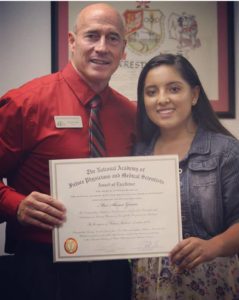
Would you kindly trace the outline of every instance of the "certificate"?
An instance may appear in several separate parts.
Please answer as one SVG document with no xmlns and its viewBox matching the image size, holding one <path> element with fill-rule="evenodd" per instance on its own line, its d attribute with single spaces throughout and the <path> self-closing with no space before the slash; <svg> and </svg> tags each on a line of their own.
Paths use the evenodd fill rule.
<svg viewBox="0 0 239 300">
<path fill-rule="evenodd" d="M 56 227 L 53 231 L 54 262 L 69 261 L 84 261 L 103 260 L 124 259 L 145 257 L 166 256 L 180 240 L 182 236 L 180 198 L 178 156 L 174 155 L 162 156 L 144 156 L 130 157 L 54 160 L 50 161 L 50 173 L 51 193 L 53 197 L 63 202 L 67 210 L 66 221 L 61 227 Z"/>
</svg>

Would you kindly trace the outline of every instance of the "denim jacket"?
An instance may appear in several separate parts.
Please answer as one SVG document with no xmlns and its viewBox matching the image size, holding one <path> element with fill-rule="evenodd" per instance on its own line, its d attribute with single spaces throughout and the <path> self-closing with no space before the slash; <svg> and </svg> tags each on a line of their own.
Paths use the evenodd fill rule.
<svg viewBox="0 0 239 300">
<path fill-rule="evenodd" d="M 183 237 L 197 236 L 203 239 L 209 239 L 214 236 L 220 234 L 233 224 L 239 222 L 239 141 L 234 138 L 218 133 L 207 131 L 199 127 L 193 141 L 190 149 L 186 156 L 179 164 L 181 199 L 181 209 L 182 219 Z M 157 136 L 155 136 L 149 146 L 140 143 L 136 146 L 134 155 L 152 155 Z"/>
</svg>

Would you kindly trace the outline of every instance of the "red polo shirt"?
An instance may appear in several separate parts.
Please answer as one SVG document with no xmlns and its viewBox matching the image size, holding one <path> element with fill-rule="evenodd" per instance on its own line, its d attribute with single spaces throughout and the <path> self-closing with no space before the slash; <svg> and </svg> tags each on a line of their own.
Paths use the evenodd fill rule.
<svg viewBox="0 0 239 300">
<path fill-rule="evenodd" d="M 48 163 L 50 159 L 84 158 L 89 156 L 88 124 L 89 118 L 89 112 L 87 105 L 95 94 L 81 78 L 69 63 L 63 71 L 32 80 L 21 87 L 10 91 L 0 99 L 0 177 L 8 178 L 8 187 L 0 182 L 0 212 L 8 218 L 8 230 L 16 239 L 28 239 L 40 242 L 51 242 L 51 232 L 42 230 L 35 227 L 23 227 L 16 222 L 16 213 L 19 203 L 29 194 L 33 191 L 50 194 L 49 181 L 49 170 Z M 135 119 L 136 105 L 111 88 L 107 87 L 100 95 L 102 99 L 102 105 L 100 113 L 100 117 L 103 129 L 108 156 L 125 156 L 130 155 L 132 147 L 135 141 Z M 60 118 L 64 116 L 80 116 L 82 123 L 82 128 L 57 128 L 54 116 Z"/>
</svg>

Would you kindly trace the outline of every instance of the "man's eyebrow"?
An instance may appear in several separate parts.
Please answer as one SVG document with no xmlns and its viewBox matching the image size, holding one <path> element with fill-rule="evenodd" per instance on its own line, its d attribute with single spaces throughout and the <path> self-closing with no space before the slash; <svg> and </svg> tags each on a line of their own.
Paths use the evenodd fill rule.
<svg viewBox="0 0 239 300">
<path fill-rule="evenodd" d="M 114 31 L 110 32 L 109 33 L 109 34 L 118 36 L 122 36 L 117 32 L 112 32 Z"/>
<path fill-rule="evenodd" d="M 100 30 L 96 29 L 87 29 L 87 30 L 83 32 L 85 33 L 96 33 L 100 34 L 102 32 Z M 120 33 L 119 33 L 115 31 L 110 31 L 106 33 L 107 35 L 112 34 L 110 35 L 115 35 L 120 36 Z"/>
<path fill-rule="evenodd" d="M 93 30 L 87 30 L 83 33 L 98 33 L 100 32 L 96 29 L 91 29 Z"/>
</svg>

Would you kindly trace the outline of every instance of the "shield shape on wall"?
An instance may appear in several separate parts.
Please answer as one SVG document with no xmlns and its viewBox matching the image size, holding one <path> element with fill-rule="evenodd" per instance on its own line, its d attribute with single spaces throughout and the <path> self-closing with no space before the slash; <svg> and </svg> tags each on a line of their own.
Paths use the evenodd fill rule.
<svg viewBox="0 0 239 300">
<path fill-rule="evenodd" d="M 163 13 L 159 10 L 148 9 L 142 10 L 126 10 L 123 15 L 124 17 L 126 28 L 126 35 L 129 48 L 135 52 L 139 54 L 145 54 L 149 53 L 159 47 L 162 43 L 164 39 L 164 17 Z"/>
</svg>

